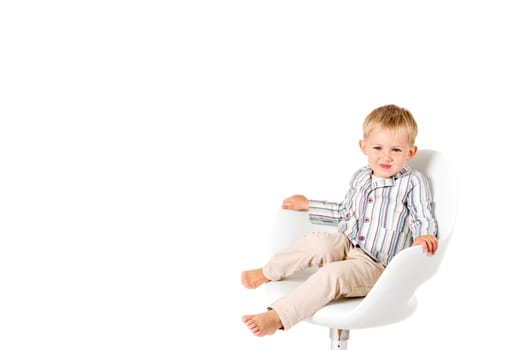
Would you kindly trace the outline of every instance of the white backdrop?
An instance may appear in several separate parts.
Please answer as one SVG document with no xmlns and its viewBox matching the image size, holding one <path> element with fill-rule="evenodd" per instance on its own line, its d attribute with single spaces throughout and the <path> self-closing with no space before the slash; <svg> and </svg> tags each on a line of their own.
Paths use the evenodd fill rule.
<svg viewBox="0 0 524 350">
<path fill-rule="evenodd" d="M 522 314 L 521 260 L 522 232 L 516 200 L 522 195 L 518 122 L 522 119 L 522 25 L 516 1 L 451 2 L 379 1 L 356 6 L 345 1 L 103 1 L 84 2 L 52 1 L 9 1 L 0 3 L 0 349 L 179 349 L 183 346 L 250 349 L 329 348 L 328 331 L 305 323 L 271 337 L 255 338 L 239 319 L 244 314 L 265 310 L 263 290 L 243 290 L 239 280 L 241 270 L 260 266 L 266 259 L 265 243 L 272 215 L 286 196 L 299 192 L 316 199 L 341 200 L 353 169 L 365 162 L 357 147 L 362 119 L 375 107 L 392 102 L 410 109 L 419 123 L 418 147 L 440 149 L 454 161 L 460 178 L 460 210 L 455 234 L 440 273 L 419 290 L 420 306 L 413 318 L 393 326 L 351 332 L 350 348 L 380 349 L 387 345 L 408 349 L 513 345 L 519 331 L 512 316 Z"/>
</svg>

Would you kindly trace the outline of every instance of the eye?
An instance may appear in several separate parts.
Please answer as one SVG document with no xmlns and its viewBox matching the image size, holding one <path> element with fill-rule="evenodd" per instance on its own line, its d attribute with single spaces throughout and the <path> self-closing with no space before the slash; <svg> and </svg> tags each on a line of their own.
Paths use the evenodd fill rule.
<svg viewBox="0 0 524 350">
<path fill-rule="evenodd" d="M 382 150 L 382 147 L 380 146 L 373 146 L 373 149 L 378 151 Z"/>
<path fill-rule="evenodd" d="M 392 151 L 398 153 L 402 152 L 402 149 L 398 148 L 393 148 Z"/>
</svg>

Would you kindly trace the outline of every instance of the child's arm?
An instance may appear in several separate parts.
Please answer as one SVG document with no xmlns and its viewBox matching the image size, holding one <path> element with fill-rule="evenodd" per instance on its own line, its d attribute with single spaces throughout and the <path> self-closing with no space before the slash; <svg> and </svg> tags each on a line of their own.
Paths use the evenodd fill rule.
<svg viewBox="0 0 524 350">
<path fill-rule="evenodd" d="M 438 239 L 433 235 L 432 235 L 426 234 L 428 235 L 424 235 L 420 236 L 414 240 L 412 246 L 421 245 L 424 251 L 425 252 L 429 255 L 434 255 L 438 248 Z"/>
<path fill-rule="evenodd" d="M 283 209 L 300 210 L 308 210 L 309 208 L 309 201 L 305 196 L 301 195 L 294 195 L 285 199 L 284 200 L 281 206 Z"/>
<path fill-rule="evenodd" d="M 432 196 L 428 181 L 426 177 L 416 171 L 412 179 L 413 187 L 408 198 L 408 205 L 411 214 L 410 221 L 410 228 L 413 234 L 414 238 L 412 246 L 421 245 L 423 249 L 423 251 L 429 255 L 434 255 L 438 248 L 437 229 L 437 223 L 433 214 L 432 201 Z"/>
</svg>

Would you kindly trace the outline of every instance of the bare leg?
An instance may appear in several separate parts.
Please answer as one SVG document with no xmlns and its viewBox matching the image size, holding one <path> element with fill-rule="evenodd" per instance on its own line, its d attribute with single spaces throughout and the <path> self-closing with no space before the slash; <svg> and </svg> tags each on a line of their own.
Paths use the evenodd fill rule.
<svg viewBox="0 0 524 350">
<path fill-rule="evenodd" d="M 244 287 L 250 289 L 255 289 L 259 287 L 261 285 L 269 281 L 264 275 L 262 271 L 262 267 L 257 269 L 249 270 L 241 272 L 241 282 Z"/>
<path fill-rule="evenodd" d="M 251 331 L 255 335 L 260 337 L 274 334 L 278 329 L 282 328 L 282 324 L 280 319 L 277 313 L 273 310 L 269 310 L 266 312 L 254 315 L 247 315 L 242 317 L 242 320 Z"/>
</svg>

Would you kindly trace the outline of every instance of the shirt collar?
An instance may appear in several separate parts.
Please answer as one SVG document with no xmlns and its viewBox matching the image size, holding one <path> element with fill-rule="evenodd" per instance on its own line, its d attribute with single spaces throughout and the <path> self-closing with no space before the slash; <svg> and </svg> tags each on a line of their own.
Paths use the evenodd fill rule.
<svg viewBox="0 0 524 350">
<path fill-rule="evenodd" d="M 371 178 L 371 182 L 372 188 L 387 187 L 392 186 L 395 184 L 396 180 L 410 173 L 412 170 L 410 166 L 406 164 L 397 174 L 391 177 L 387 178 L 381 178 L 375 177 L 372 175 L 372 171 L 370 167 L 368 167 L 369 178 L 370 177 Z"/>
</svg>

